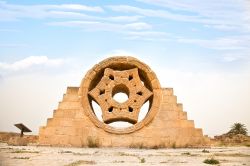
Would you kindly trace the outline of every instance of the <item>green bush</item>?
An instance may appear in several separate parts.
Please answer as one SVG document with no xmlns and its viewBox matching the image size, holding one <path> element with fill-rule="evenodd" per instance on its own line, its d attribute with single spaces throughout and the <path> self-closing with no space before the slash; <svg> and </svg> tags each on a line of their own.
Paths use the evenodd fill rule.
<svg viewBox="0 0 250 166">
<path fill-rule="evenodd" d="M 191 153 L 189 152 L 186 152 L 182 153 L 182 155 L 191 155 Z"/>
<path fill-rule="evenodd" d="M 140 161 L 141 163 L 145 163 L 146 162 L 145 158 L 141 158 Z"/>
<path fill-rule="evenodd" d="M 209 151 L 205 149 L 204 150 L 203 148 L 202 153 L 209 153 Z"/>
<path fill-rule="evenodd" d="M 205 159 L 203 162 L 203 163 L 215 165 L 213 164 L 219 164 L 219 161 L 213 158 L 209 159 Z"/>
<path fill-rule="evenodd" d="M 94 148 L 99 147 L 99 139 L 97 138 L 92 137 L 88 137 L 87 140 L 87 146 L 91 148 Z"/>
<path fill-rule="evenodd" d="M 175 149 L 176 148 L 176 144 L 175 141 L 172 145 L 172 148 Z"/>
</svg>

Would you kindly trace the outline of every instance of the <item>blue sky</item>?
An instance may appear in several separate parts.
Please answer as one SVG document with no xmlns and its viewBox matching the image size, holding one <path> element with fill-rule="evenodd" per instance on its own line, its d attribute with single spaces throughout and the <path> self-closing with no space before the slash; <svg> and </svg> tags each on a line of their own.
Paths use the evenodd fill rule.
<svg viewBox="0 0 250 166">
<path fill-rule="evenodd" d="M 219 1 L 211 0 L 200 1 L 196 0 L 185 1 L 155 0 L 115 1 L 88 0 L 82 1 L 0 1 L 0 99 L 4 102 L 0 104 L 1 123 L 0 130 L 16 130 L 11 125 L 15 122 L 10 118 L 19 113 L 18 109 L 25 111 L 18 120 L 29 124 L 36 131 L 38 127 L 44 124 L 47 117 L 51 116 L 67 86 L 79 86 L 81 80 L 88 69 L 101 60 L 112 55 L 132 55 L 149 64 L 159 77 L 162 87 L 173 87 L 179 99 L 183 104 L 191 119 L 194 119 L 198 127 L 202 127 L 205 134 L 213 135 L 225 132 L 231 124 L 237 121 L 243 122 L 250 128 L 249 110 L 250 78 L 250 2 L 246 0 L 223 0 Z M 228 112 L 232 114 L 223 122 L 214 118 L 223 119 Z M 221 126 L 218 130 L 209 125 L 214 121 L 214 125 Z M 23 104 L 31 99 L 33 103 Z M 40 119 L 34 122 L 29 119 Z M 45 92 L 50 92 L 50 98 Z M 12 97 L 16 95 L 21 98 Z M 35 107 L 42 105 L 39 109 Z"/>
</svg>

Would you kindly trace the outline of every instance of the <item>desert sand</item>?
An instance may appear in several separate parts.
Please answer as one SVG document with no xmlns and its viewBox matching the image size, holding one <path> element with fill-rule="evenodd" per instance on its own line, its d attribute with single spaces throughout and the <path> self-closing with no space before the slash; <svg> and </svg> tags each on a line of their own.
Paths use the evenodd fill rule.
<svg viewBox="0 0 250 166">
<path fill-rule="evenodd" d="M 32 165 L 37 166 L 61 166 L 66 165 L 70 166 L 83 165 L 125 165 L 174 165 L 209 165 L 202 162 L 205 160 L 212 157 L 220 162 L 220 166 L 250 165 L 250 147 L 217 147 L 207 148 L 207 153 L 201 152 L 204 150 L 199 148 L 171 149 L 141 149 L 119 148 L 71 148 L 57 147 L 31 146 L 9 146 L 5 143 L 0 143 L 0 166 L 14 166 L 16 165 L 21 166 L 23 165 L 28 166 Z"/>
</svg>

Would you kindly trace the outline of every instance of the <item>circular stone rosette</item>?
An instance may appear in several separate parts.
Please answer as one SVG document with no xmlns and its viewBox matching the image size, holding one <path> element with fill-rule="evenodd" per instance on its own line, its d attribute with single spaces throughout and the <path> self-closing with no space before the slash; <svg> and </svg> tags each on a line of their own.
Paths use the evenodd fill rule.
<svg viewBox="0 0 250 166">
<path fill-rule="evenodd" d="M 87 73 L 82 82 L 79 91 L 79 95 L 81 98 L 82 107 L 86 114 L 95 125 L 110 133 L 123 134 L 130 133 L 140 129 L 151 122 L 155 116 L 159 108 L 161 100 L 161 95 L 160 84 L 154 72 L 147 65 L 132 57 L 120 56 L 106 59 L 97 64 L 91 69 Z M 141 107 L 149 100 L 149 106 L 148 111 L 144 119 L 140 121 L 137 121 Z M 124 121 L 133 124 L 132 126 L 125 128 L 114 128 L 108 124 L 117 121 Z M 101 108 L 103 121 L 98 120 L 92 105 L 92 101 L 95 101 Z M 119 92 L 127 94 L 128 98 L 124 103 L 120 103 L 112 97 Z"/>
</svg>

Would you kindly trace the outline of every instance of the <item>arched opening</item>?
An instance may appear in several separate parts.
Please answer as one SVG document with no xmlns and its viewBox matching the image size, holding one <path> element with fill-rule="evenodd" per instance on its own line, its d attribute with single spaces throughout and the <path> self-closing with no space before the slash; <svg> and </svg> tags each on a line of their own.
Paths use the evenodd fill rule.
<svg viewBox="0 0 250 166">
<path fill-rule="evenodd" d="M 97 119 L 101 121 L 102 122 L 103 122 L 102 113 L 101 107 L 93 100 L 92 101 L 92 106 L 95 116 L 96 114 Z"/>
<path fill-rule="evenodd" d="M 142 121 L 146 116 L 149 110 L 149 100 L 145 103 L 144 103 L 140 110 L 138 118 L 138 122 Z"/>
</svg>

